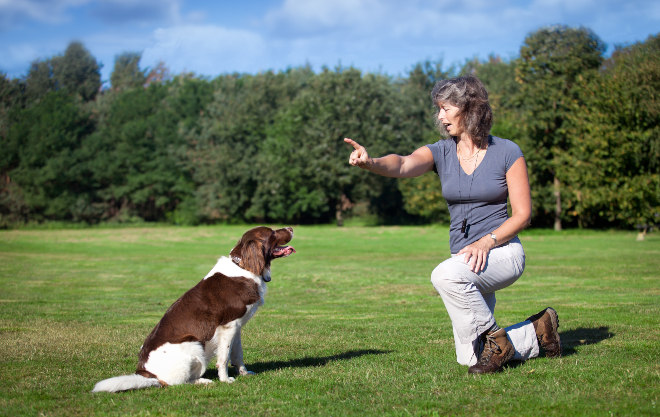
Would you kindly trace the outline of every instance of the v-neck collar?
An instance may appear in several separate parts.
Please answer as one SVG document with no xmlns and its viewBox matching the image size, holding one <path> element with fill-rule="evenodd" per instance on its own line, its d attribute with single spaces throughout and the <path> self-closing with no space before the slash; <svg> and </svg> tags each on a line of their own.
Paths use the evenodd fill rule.
<svg viewBox="0 0 660 417">
<path fill-rule="evenodd" d="M 488 145 L 486 149 L 486 152 L 481 162 L 477 164 L 477 165 L 471 174 L 467 174 L 464 169 L 458 156 L 457 151 L 457 143 L 455 139 L 452 140 L 453 144 L 454 142 L 454 147 L 453 152 L 455 159 L 459 166 L 459 168 L 467 177 L 474 176 L 477 171 L 482 164 L 484 163 L 485 159 L 489 153 L 488 150 L 490 148 L 491 144 L 491 137 L 489 134 L 488 141 Z"/>
</svg>

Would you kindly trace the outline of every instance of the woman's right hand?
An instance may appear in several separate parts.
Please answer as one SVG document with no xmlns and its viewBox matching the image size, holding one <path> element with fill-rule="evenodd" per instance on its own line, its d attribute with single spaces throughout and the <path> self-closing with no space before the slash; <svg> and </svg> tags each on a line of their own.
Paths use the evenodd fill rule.
<svg viewBox="0 0 660 417">
<path fill-rule="evenodd" d="M 349 158 L 349 164 L 353 166 L 357 166 L 363 169 L 367 169 L 367 166 L 371 164 L 372 161 L 364 147 L 353 140 L 349 138 L 344 138 L 344 142 L 348 143 L 354 147 L 354 149 Z"/>
</svg>

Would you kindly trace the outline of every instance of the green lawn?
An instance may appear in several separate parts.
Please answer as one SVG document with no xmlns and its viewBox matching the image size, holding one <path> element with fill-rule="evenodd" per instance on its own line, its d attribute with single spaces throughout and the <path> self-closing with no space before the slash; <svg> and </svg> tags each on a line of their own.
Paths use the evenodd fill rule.
<svg viewBox="0 0 660 417">
<path fill-rule="evenodd" d="M 265 304 L 242 332 L 247 367 L 258 375 L 238 378 L 234 384 L 215 383 L 209 386 L 179 386 L 111 394 L 89 392 L 98 380 L 134 372 L 141 343 L 171 303 L 208 273 L 219 256 L 226 255 L 246 229 L 244 225 L 188 228 L 162 227 L 64 230 L 0 231 L 0 415 L 356 415 L 477 415 L 481 416 L 544 415 L 660 415 L 660 234 L 651 234 L 638 243 L 633 232 L 525 231 L 521 236 L 527 255 L 527 271 L 515 285 L 498 293 L 496 317 L 500 326 L 513 324 L 549 305 L 559 311 L 565 356 L 560 359 L 539 358 L 509 367 L 500 375 L 472 376 L 455 361 L 451 325 L 441 300 L 430 283 L 430 271 L 449 254 L 447 227 L 296 227 L 293 244 L 299 253 L 273 263 L 273 276 Z M 206 377 L 217 378 L 210 369 Z"/>
</svg>

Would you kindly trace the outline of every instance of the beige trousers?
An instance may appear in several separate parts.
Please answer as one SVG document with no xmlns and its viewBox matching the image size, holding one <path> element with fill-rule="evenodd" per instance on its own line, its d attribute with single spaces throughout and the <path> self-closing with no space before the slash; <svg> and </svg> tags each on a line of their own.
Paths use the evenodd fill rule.
<svg viewBox="0 0 660 417">
<path fill-rule="evenodd" d="M 437 266 L 431 276 L 432 284 L 441 296 L 448 312 L 452 323 L 458 363 L 465 365 L 476 364 L 482 347 L 479 336 L 495 324 L 494 311 L 496 302 L 495 291 L 508 287 L 516 281 L 523 273 L 525 264 L 525 254 L 519 239 L 516 237 L 510 241 L 489 251 L 486 267 L 479 273 L 471 272 L 463 256 L 454 255 Z M 515 350 L 514 360 L 525 360 L 538 356 L 539 348 L 534 328 L 531 322 L 524 321 L 504 329 Z"/>
</svg>

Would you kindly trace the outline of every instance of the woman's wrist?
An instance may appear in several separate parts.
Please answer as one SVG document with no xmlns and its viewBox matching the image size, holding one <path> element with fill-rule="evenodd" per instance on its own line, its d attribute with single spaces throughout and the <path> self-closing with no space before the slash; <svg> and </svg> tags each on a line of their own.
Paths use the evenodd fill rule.
<svg viewBox="0 0 660 417">
<path fill-rule="evenodd" d="M 490 233 L 486 235 L 482 238 L 482 239 L 490 251 L 490 249 L 492 249 L 497 246 L 497 241 L 495 237 L 495 239 L 491 236 L 495 236 L 491 233 Z"/>
</svg>

